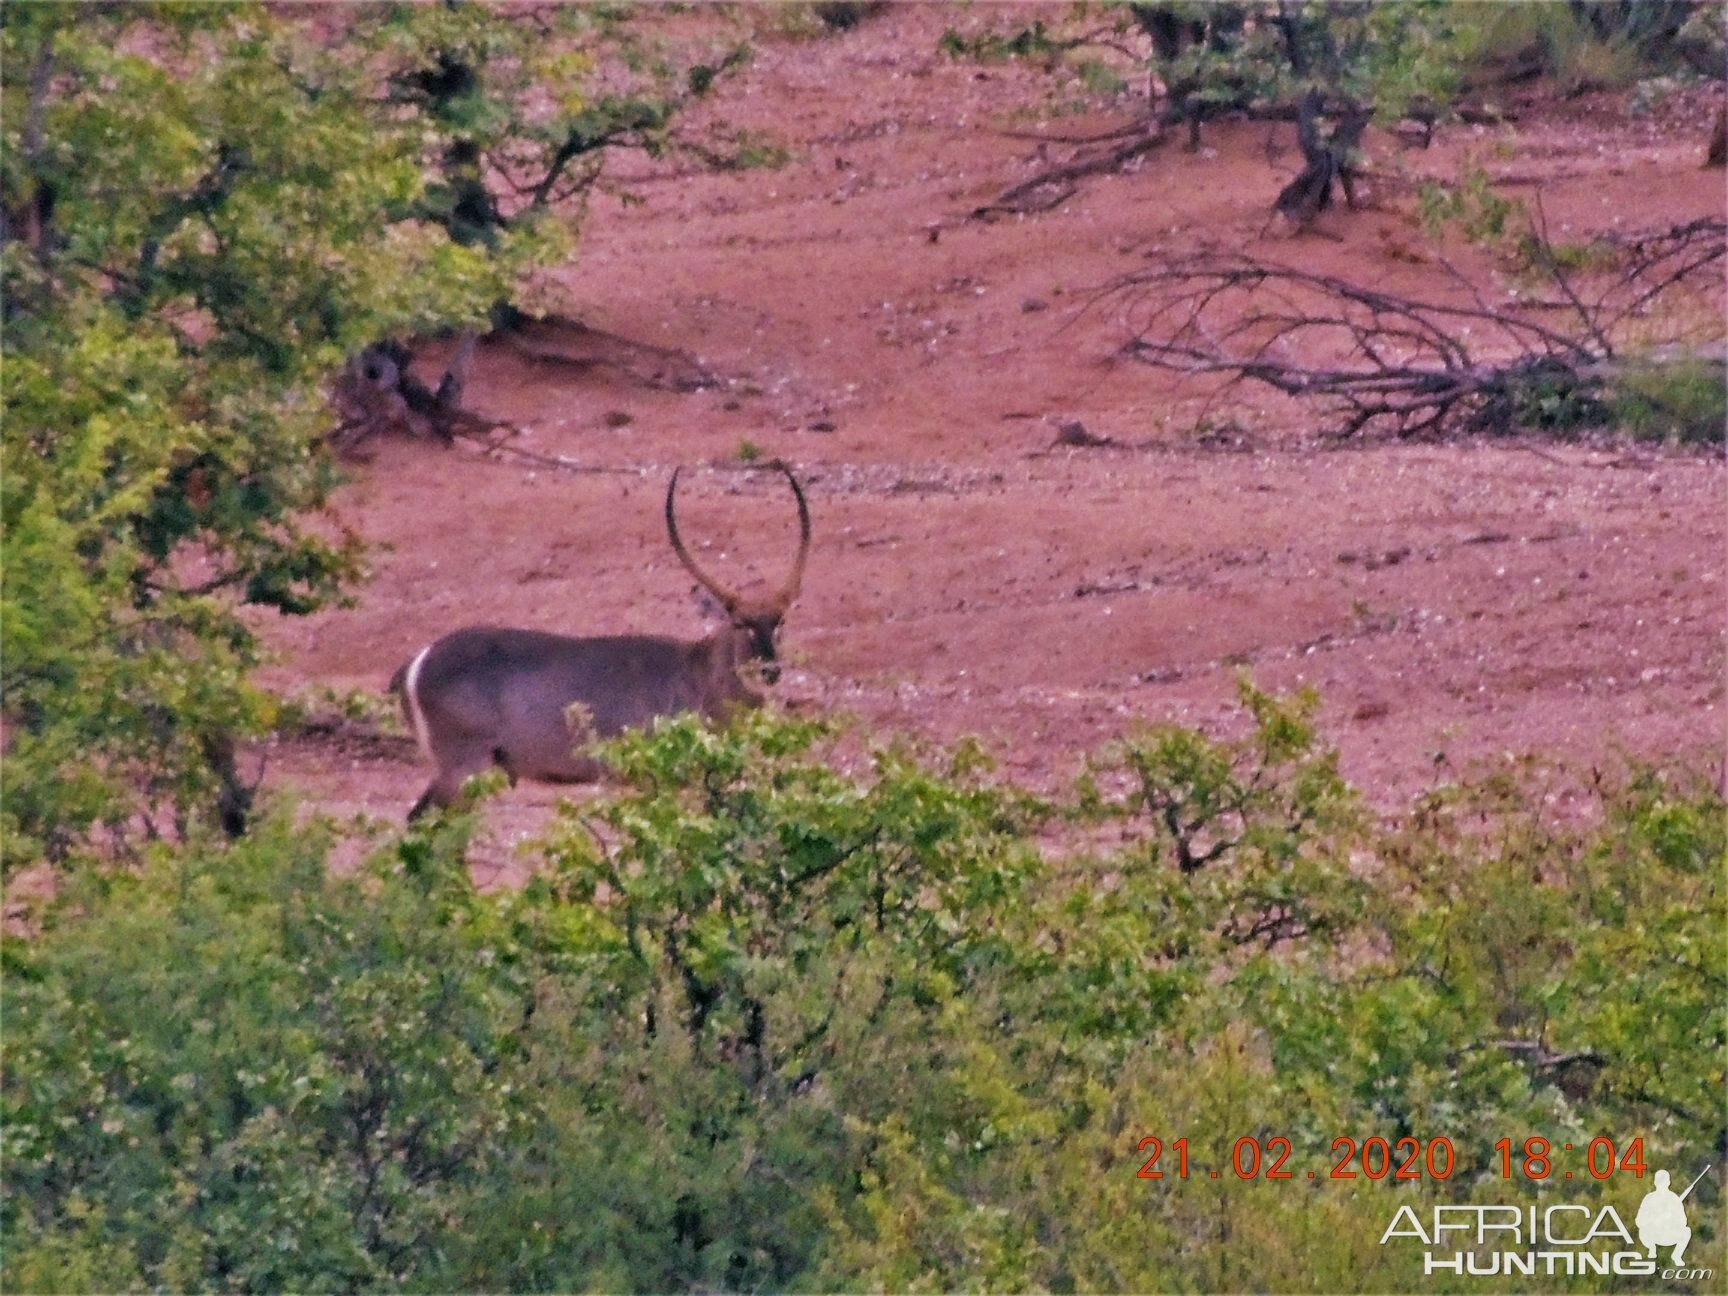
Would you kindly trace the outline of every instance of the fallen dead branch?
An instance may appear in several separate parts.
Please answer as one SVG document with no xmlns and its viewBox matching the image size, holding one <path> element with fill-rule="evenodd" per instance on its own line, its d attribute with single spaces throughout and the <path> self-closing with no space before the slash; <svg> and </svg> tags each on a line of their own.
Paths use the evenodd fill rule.
<svg viewBox="0 0 1728 1296">
<path fill-rule="evenodd" d="M 535 319 L 522 317 L 482 337 L 466 335 L 435 390 L 412 373 L 413 351 L 404 343 L 392 339 L 367 348 L 352 359 L 332 385 L 331 396 L 340 420 L 328 439 L 338 455 L 363 460 L 362 445 L 385 432 L 449 444 L 460 438 L 503 452 L 573 471 L 597 471 L 504 445 L 493 433 L 517 434 L 522 430 L 511 422 L 478 414 L 463 407 L 462 400 L 477 345 L 505 345 L 528 360 L 584 370 L 610 368 L 645 386 L 687 392 L 716 386 L 724 381 L 694 357 L 679 349 L 640 342 L 558 315 Z"/>
<path fill-rule="evenodd" d="M 1000 137 L 1046 144 L 1054 143 L 1089 146 L 1120 140 L 1145 133 L 1147 126 L 1143 120 L 1137 120 L 1105 131 L 1081 135 L 1044 131 L 1006 129 L 996 132 Z"/>
<path fill-rule="evenodd" d="M 554 315 L 522 320 L 493 335 L 527 359 L 583 369 L 611 368 L 646 386 L 684 392 L 706 389 L 722 384 L 721 378 L 686 351 L 639 341 L 588 325 L 569 316 Z"/>
<path fill-rule="evenodd" d="M 1083 146 L 1065 160 L 1015 184 L 970 213 L 971 219 L 1033 214 L 1052 209 L 1074 195 L 1083 179 L 1114 172 L 1168 141 L 1170 129 L 1185 124 L 1189 152 L 1198 149 L 1201 118 L 1196 104 L 1185 101 L 1170 104 L 1159 114 L 1098 133 L 1083 136 L 1013 131 L 1000 132 L 1009 137 Z M 1276 122 L 1297 121 L 1308 169 L 1279 196 L 1279 208 L 1304 224 L 1329 203 L 1334 179 L 1343 185 L 1347 198 L 1354 206 L 1355 152 L 1373 109 L 1347 101 L 1331 110 L 1317 91 L 1297 103 L 1236 103 L 1228 106 L 1228 115 L 1242 120 Z M 1318 115 L 1330 109 L 1340 121 L 1327 138 L 1318 136 Z"/>
<path fill-rule="evenodd" d="M 1119 170 L 1128 163 L 1162 145 L 1167 137 L 1163 121 L 1155 119 L 1145 123 L 1125 141 L 1104 149 L 1089 148 L 1078 151 L 1066 161 L 1009 187 L 990 202 L 974 209 L 970 215 L 975 219 L 986 219 L 1000 215 L 1025 215 L 1050 210 L 1074 195 L 1083 179 Z"/>
<path fill-rule="evenodd" d="M 1460 293 L 1455 301 L 1421 300 L 1242 254 L 1193 256 L 1122 278 L 1101 294 L 1121 300 L 1132 336 L 1122 353 L 1143 363 L 1188 376 L 1218 378 L 1220 393 L 1246 381 L 1260 382 L 1290 396 L 1320 401 L 1342 436 L 1378 429 L 1406 437 L 1449 431 L 1509 431 L 1543 401 L 1595 407 L 1616 377 L 1636 362 L 1620 354 L 1622 326 L 1671 294 L 1686 291 L 1717 294 L 1728 235 L 1728 221 L 1707 218 L 1664 229 L 1598 241 L 1605 267 L 1575 272 L 1539 229 L 1532 233 L 1531 265 L 1551 284 L 1568 318 L 1548 324 L 1517 303 L 1497 305 L 1448 265 Z M 1697 351 L 1685 346 L 1657 351 L 1658 359 L 1680 359 Z"/>
<path fill-rule="evenodd" d="M 501 437 L 463 434 L 459 434 L 490 457 L 508 457 L 540 467 L 577 474 L 642 475 L 643 470 L 637 467 L 584 464 L 567 456 L 543 454 L 510 444 Z M 518 434 L 520 430 L 512 428 L 506 435 Z"/>
</svg>

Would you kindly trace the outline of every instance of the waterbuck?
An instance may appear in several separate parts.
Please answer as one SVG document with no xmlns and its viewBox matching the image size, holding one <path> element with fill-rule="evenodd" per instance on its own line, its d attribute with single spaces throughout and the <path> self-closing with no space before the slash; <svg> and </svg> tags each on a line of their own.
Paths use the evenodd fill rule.
<svg viewBox="0 0 1728 1296">
<path fill-rule="evenodd" d="M 810 514 L 804 494 L 792 470 L 782 463 L 799 513 L 800 541 L 790 576 L 777 594 L 749 599 L 724 588 L 698 565 L 681 540 L 674 513 L 679 470 L 673 472 L 664 504 L 670 545 L 686 569 L 718 604 L 725 622 L 706 637 L 694 640 L 645 635 L 574 637 L 527 629 L 469 627 L 444 636 L 415 654 L 390 681 L 419 744 L 436 769 L 435 777 L 409 813 L 410 820 L 452 801 L 466 779 L 495 765 L 512 779 L 578 783 L 599 778 L 603 767 L 580 750 L 589 739 L 649 725 L 655 718 L 693 711 L 717 720 L 736 708 L 758 705 L 762 699 L 749 675 L 771 684 L 778 678 L 777 637 L 783 619 L 800 590 L 811 538 Z M 572 727 L 571 707 L 583 722 Z"/>
</svg>

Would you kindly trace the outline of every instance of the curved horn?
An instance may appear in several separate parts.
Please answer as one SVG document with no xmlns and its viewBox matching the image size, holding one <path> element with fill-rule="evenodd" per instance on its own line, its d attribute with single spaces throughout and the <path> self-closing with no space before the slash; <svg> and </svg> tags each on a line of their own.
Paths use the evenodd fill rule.
<svg viewBox="0 0 1728 1296">
<path fill-rule="evenodd" d="M 676 468 L 669 483 L 665 506 L 665 516 L 671 545 L 680 561 L 693 577 L 730 612 L 735 611 L 738 604 L 738 596 L 727 591 L 698 565 L 681 540 L 675 519 L 675 493 L 681 467 Z"/>
<path fill-rule="evenodd" d="M 788 608 L 800 592 L 811 541 L 812 530 L 808 505 L 804 494 L 793 472 L 783 459 L 776 464 L 786 476 L 795 497 L 799 514 L 800 530 L 799 548 L 790 575 L 777 599 L 782 610 Z"/>
</svg>

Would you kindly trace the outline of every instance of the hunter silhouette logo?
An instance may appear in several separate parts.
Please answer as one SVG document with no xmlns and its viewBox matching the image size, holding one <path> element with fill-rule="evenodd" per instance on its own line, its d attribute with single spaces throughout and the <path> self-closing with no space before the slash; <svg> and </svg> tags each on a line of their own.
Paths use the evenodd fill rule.
<svg viewBox="0 0 1728 1296">
<path fill-rule="evenodd" d="M 1650 1258 L 1654 1258 L 1658 1248 L 1672 1248 L 1672 1263 L 1677 1266 L 1684 1264 L 1684 1253 L 1691 1237 L 1684 1202 L 1711 1167 L 1707 1166 L 1683 1192 L 1676 1195 L 1669 1187 L 1672 1178 L 1667 1170 L 1658 1171 L 1655 1175 L 1655 1188 L 1643 1198 L 1635 1218 L 1640 1243 L 1647 1247 Z"/>
</svg>

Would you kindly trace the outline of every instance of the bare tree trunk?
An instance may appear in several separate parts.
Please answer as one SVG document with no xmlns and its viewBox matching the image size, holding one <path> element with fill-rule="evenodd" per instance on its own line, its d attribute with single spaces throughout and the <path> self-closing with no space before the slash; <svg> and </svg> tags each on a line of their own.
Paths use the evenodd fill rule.
<svg viewBox="0 0 1728 1296">
<path fill-rule="evenodd" d="M 233 737 L 226 733 L 203 736 L 200 741 L 207 762 L 218 781 L 217 813 L 220 825 L 229 837 L 238 837 L 244 834 L 249 824 L 257 789 L 256 784 L 248 784 L 240 776 Z"/>
<path fill-rule="evenodd" d="M 1343 189 L 1349 207 L 1356 207 L 1354 155 L 1372 112 L 1364 106 L 1348 103 L 1330 136 L 1322 139 L 1318 123 L 1323 101 L 1319 90 L 1309 90 L 1298 116 L 1298 138 L 1306 163 L 1304 170 L 1277 195 L 1273 210 L 1286 216 L 1299 228 L 1305 228 L 1331 204 L 1334 181 Z"/>
</svg>

